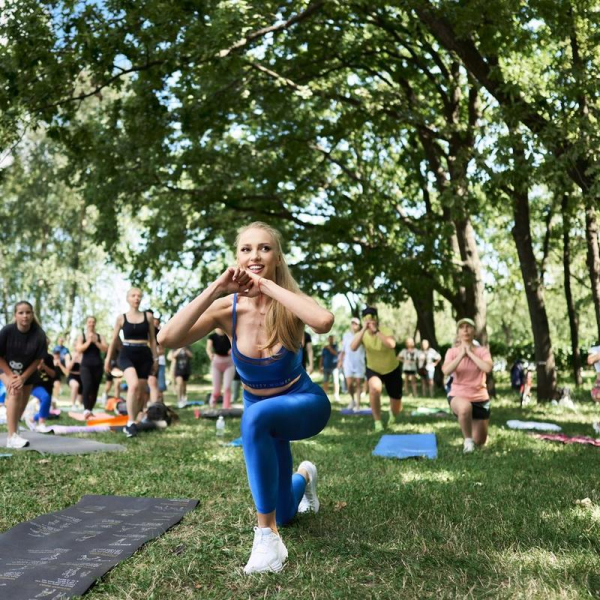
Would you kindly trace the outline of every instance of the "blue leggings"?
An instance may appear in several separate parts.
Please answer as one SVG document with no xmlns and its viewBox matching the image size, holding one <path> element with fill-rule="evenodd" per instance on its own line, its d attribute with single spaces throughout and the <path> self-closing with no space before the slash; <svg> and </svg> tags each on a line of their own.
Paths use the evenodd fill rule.
<svg viewBox="0 0 600 600">
<path fill-rule="evenodd" d="M 52 397 L 51 396 L 46 389 L 40 386 L 38 386 L 33 388 L 31 394 L 39 400 L 40 404 L 39 411 L 32 419 L 37 422 L 39 418 L 46 419 L 49 417 Z"/>
<path fill-rule="evenodd" d="M 327 424 L 331 411 L 329 400 L 321 387 L 312 382 L 307 373 L 303 372 L 299 380 L 283 394 L 265 398 L 243 390 L 244 411 L 241 424 L 244 453 L 249 483 L 257 511 L 265 515 L 276 510 L 276 520 L 279 525 L 287 523 L 294 517 L 305 490 L 306 481 L 302 475 L 292 473 L 292 458 L 290 441 L 309 438 L 319 433 Z"/>
</svg>

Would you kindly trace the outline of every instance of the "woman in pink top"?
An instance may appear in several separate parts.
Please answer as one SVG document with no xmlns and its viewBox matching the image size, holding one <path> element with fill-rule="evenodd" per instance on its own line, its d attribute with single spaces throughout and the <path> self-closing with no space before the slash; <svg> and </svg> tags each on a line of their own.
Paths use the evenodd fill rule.
<svg viewBox="0 0 600 600">
<path fill-rule="evenodd" d="M 457 322 L 458 345 L 447 351 L 442 369 L 444 375 L 454 375 L 448 400 L 454 413 L 458 418 L 464 438 L 463 452 L 468 453 L 475 451 L 475 445 L 485 445 L 487 437 L 490 413 L 489 397 L 486 385 L 486 374 L 492 371 L 493 364 L 489 349 L 482 347 L 477 347 L 473 345 L 475 325 L 471 319 L 463 318 Z"/>
</svg>

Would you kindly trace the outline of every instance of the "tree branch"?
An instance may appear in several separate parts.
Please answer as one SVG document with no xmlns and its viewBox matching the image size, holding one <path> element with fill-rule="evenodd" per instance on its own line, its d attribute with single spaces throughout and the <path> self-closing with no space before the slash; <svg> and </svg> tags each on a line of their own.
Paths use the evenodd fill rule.
<svg viewBox="0 0 600 600">
<path fill-rule="evenodd" d="M 254 31 L 231 46 L 218 52 L 216 58 L 224 58 L 228 56 L 232 53 L 243 48 L 251 42 L 268 34 L 272 33 L 276 33 L 289 28 L 295 24 L 304 20 L 310 17 L 324 6 L 325 0 L 318 0 L 307 7 L 304 11 L 299 13 L 293 17 L 284 22 Z"/>
</svg>

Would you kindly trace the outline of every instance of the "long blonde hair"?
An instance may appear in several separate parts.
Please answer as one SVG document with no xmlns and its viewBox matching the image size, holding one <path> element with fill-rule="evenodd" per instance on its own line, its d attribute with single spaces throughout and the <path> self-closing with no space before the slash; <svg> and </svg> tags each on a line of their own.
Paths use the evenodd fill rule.
<svg viewBox="0 0 600 600">
<path fill-rule="evenodd" d="M 302 321 L 280 303 L 273 299 L 267 311 L 265 319 L 265 327 L 267 335 L 267 342 L 261 349 L 269 349 L 279 344 L 291 351 L 297 351 L 301 346 L 304 327 Z M 260 229 L 268 233 L 273 239 L 275 250 L 279 257 L 279 265 L 276 266 L 275 283 L 281 287 L 294 293 L 300 293 L 299 287 L 291 274 L 282 251 L 281 236 L 278 230 L 261 221 L 257 221 L 238 229 L 235 243 L 237 252 L 241 236 L 250 229 Z"/>
</svg>

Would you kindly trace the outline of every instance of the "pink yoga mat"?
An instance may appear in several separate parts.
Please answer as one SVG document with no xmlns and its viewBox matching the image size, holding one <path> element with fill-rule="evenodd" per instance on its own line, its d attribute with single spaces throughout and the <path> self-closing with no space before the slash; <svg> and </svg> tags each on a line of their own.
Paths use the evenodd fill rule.
<svg viewBox="0 0 600 600">
<path fill-rule="evenodd" d="M 561 442 L 567 444 L 571 444 L 575 443 L 579 444 L 590 445 L 598 447 L 600 446 L 600 439 L 596 439 L 586 436 L 568 436 L 564 434 L 536 434 L 535 437 L 545 440 L 550 441 L 556 441 Z"/>
</svg>

